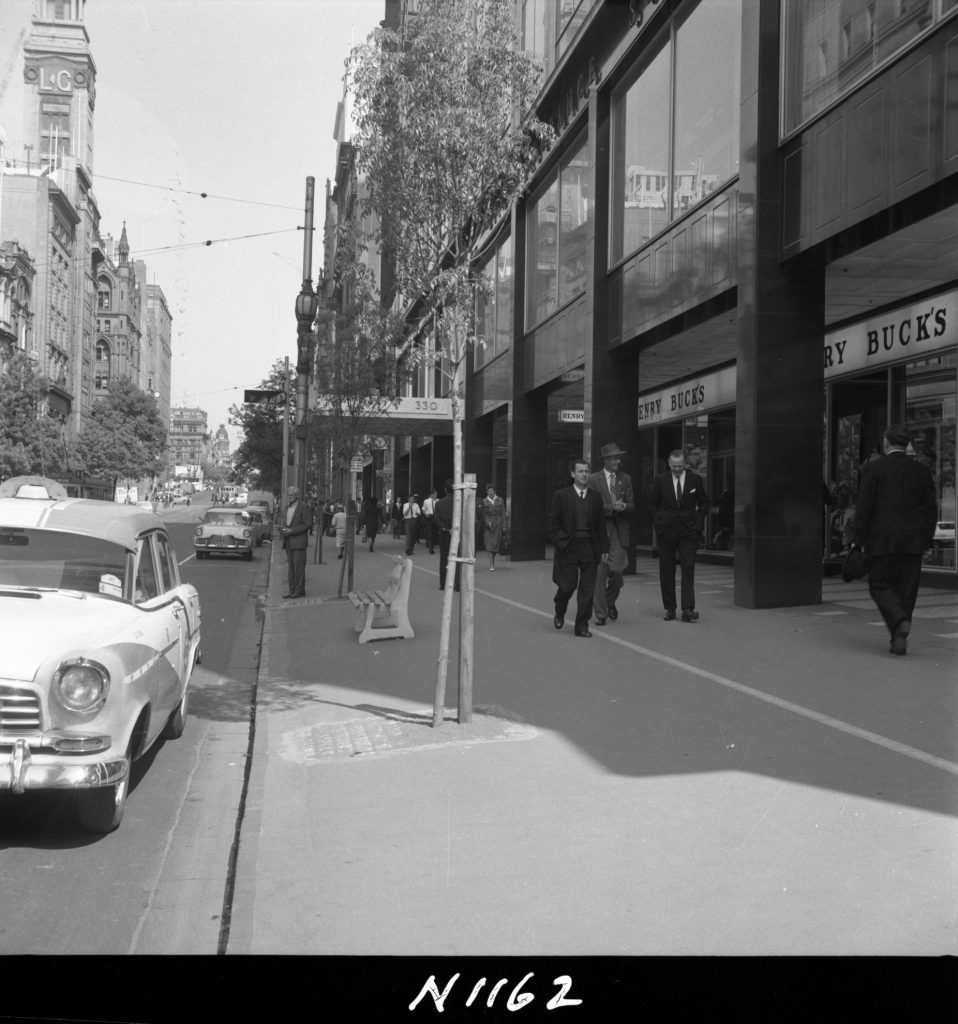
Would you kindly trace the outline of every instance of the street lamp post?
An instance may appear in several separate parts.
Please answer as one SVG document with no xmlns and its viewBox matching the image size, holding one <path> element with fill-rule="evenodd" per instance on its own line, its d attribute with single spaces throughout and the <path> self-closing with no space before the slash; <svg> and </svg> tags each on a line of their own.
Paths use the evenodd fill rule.
<svg viewBox="0 0 958 1024">
<path fill-rule="evenodd" d="M 301 289 L 295 303 L 295 312 L 297 323 L 297 358 L 296 421 L 294 463 L 294 474 L 296 485 L 305 497 L 306 487 L 306 440 L 308 419 L 307 410 L 308 380 L 311 371 L 313 353 L 312 330 L 318 307 L 318 298 L 311 283 L 312 245 L 315 179 L 311 176 L 306 179 L 303 267 L 303 279 Z"/>
</svg>

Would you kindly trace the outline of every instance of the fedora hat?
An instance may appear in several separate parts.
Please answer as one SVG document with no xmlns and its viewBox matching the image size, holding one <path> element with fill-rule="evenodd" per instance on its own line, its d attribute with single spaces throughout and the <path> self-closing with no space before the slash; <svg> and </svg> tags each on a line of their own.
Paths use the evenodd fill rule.
<svg viewBox="0 0 958 1024">
<path fill-rule="evenodd" d="M 628 454 L 619 448 L 615 443 L 610 443 L 600 447 L 600 457 L 604 459 L 606 458 Z"/>
</svg>

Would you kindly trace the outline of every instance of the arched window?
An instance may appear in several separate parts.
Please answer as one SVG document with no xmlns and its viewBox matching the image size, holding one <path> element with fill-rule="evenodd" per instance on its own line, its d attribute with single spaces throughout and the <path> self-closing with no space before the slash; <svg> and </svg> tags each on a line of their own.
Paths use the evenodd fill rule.
<svg viewBox="0 0 958 1024">
<path fill-rule="evenodd" d="M 96 344 L 96 362 L 108 362 L 111 354 L 110 348 L 106 341 L 99 339 Z"/>
<path fill-rule="evenodd" d="M 109 281 L 104 278 L 98 280 L 97 291 L 97 308 L 101 310 L 109 310 L 112 306 L 112 290 Z"/>
</svg>

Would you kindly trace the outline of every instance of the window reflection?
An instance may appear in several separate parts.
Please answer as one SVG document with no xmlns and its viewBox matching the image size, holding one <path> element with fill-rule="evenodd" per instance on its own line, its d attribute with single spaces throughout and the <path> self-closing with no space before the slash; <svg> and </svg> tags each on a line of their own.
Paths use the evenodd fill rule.
<svg viewBox="0 0 958 1024">
<path fill-rule="evenodd" d="M 822 0 L 785 0 L 785 96 L 783 132 L 787 134 L 845 95 L 874 71 L 900 53 L 939 19 L 958 9 L 958 0 L 843 0 L 841 4 Z"/>
</svg>

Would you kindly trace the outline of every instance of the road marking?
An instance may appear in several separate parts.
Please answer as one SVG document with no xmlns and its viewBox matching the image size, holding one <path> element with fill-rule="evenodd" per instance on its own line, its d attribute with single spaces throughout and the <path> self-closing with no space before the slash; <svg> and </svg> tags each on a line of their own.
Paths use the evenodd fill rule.
<svg viewBox="0 0 958 1024">
<path fill-rule="evenodd" d="M 846 611 L 842 610 L 837 610 L 831 611 L 816 612 L 812 614 L 822 617 L 827 616 L 842 616 L 850 614 Z"/>
<path fill-rule="evenodd" d="M 603 639 L 665 664 L 755 699 L 759 700 L 831 728 L 954 775 L 958 775 L 958 763 L 934 755 L 856 726 L 844 721 L 764 692 L 744 684 L 615 636 L 607 632 L 594 634 Z M 551 614 L 543 611 L 476 588 L 476 593 L 551 620 Z"/>
</svg>

